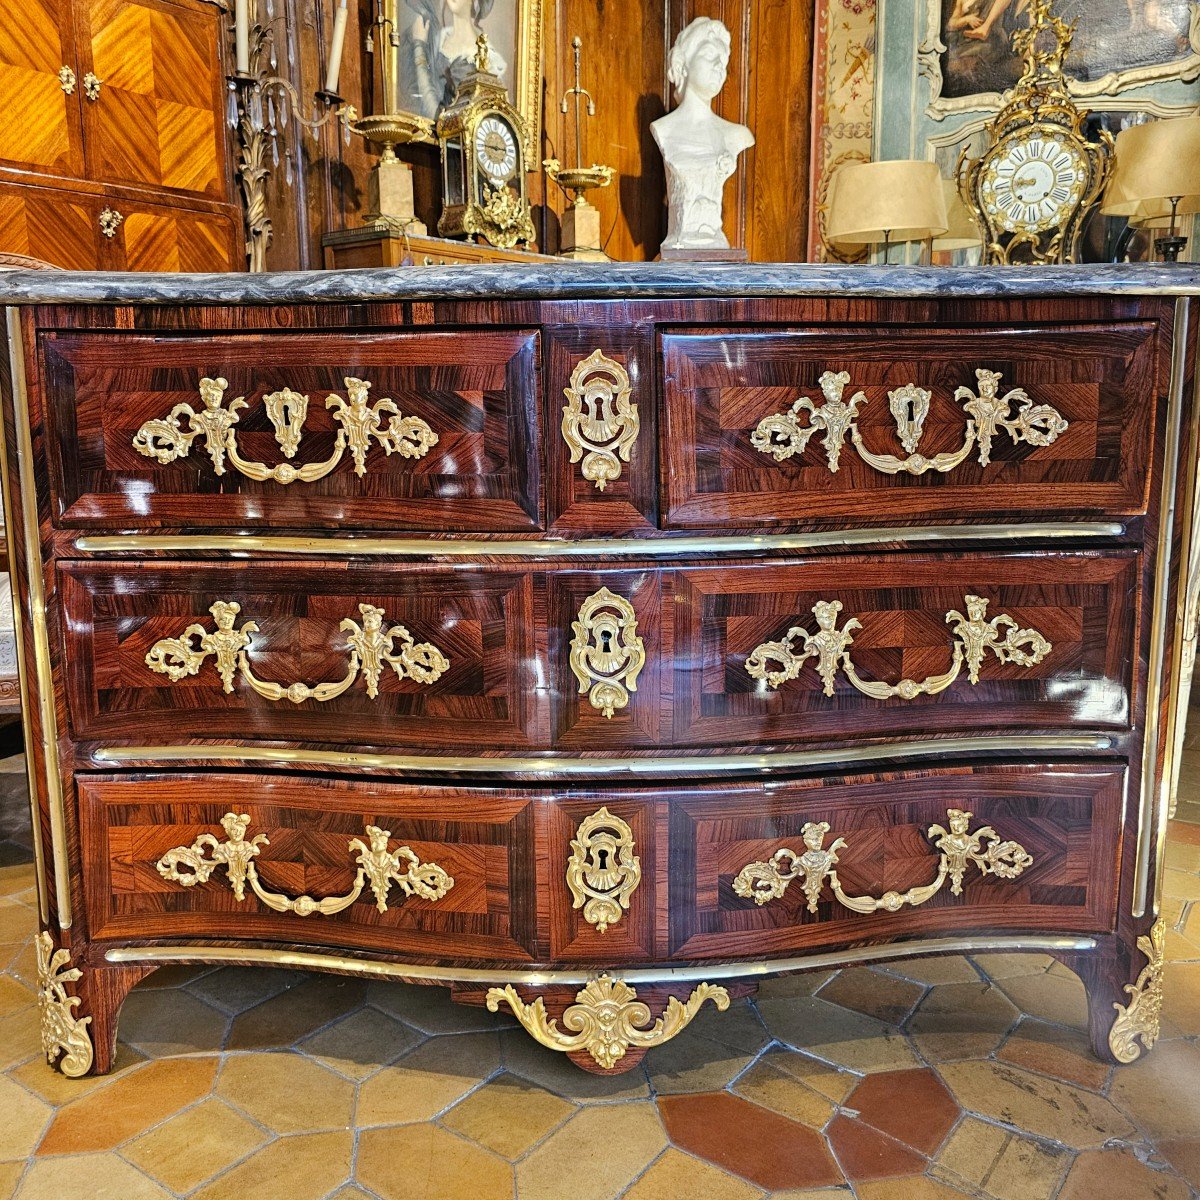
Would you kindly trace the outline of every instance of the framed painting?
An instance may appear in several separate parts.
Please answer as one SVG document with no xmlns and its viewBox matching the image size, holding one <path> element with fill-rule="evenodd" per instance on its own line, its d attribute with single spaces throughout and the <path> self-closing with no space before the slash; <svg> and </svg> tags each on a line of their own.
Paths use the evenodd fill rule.
<svg viewBox="0 0 1200 1200">
<path fill-rule="evenodd" d="M 1113 96 L 1125 90 L 1167 80 L 1188 82 L 1200 76 L 1200 4 L 1195 0 L 1058 0 L 1054 13 L 1078 25 L 1066 68 L 1073 79 L 1072 93 L 1081 97 Z M 1022 69 L 1012 47 L 1012 34 L 1028 25 L 1028 0 L 925 0 L 925 34 L 918 52 L 920 72 L 930 80 L 932 92 L 928 115 L 935 119 L 957 112 L 999 109 L 1000 95 L 1015 83 Z"/>
<path fill-rule="evenodd" d="M 390 110 L 418 118 L 431 128 L 439 111 L 452 100 L 458 85 L 474 68 L 477 40 L 481 33 L 489 38 L 489 67 L 507 85 L 511 99 L 528 126 L 528 145 L 539 146 L 541 133 L 542 55 L 542 0 L 383 0 L 388 49 L 385 87 Z"/>
</svg>

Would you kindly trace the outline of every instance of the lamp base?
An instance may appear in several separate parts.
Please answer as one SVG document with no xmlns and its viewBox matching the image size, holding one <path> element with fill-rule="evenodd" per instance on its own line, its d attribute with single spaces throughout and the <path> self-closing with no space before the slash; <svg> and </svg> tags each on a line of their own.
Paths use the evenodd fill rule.
<svg viewBox="0 0 1200 1200">
<path fill-rule="evenodd" d="M 1178 262 L 1183 251 L 1187 245 L 1188 239 L 1180 235 L 1170 235 L 1155 239 L 1154 245 L 1156 251 L 1165 262 Z"/>
<path fill-rule="evenodd" d="M 425 236 L 428 228 L 415 218 L 413 180 L 410 166 L 393 156 L 381 158 L 369 174 L 367 192 L 368 210 L 364 215 L 365 223 L 385 223 L 405 229 L 412 236 Z"/>
<path fill-rule="evenodd" d="M 601 240 L 601 223 L 599 210 L 581 198 L 566 209 L 561 220 L 559 257 L 576 261 L 610 261 L 602 249 Z"/>
</svg>

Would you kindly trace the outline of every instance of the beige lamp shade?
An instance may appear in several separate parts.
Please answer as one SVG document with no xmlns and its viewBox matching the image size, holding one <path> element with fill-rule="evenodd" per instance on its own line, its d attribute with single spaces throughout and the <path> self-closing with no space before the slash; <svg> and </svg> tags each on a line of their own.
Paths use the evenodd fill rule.
<svg viewBox="0 0 1200 1200">
<path fill-rule="evenodd" d="M 954 251 L 978 247 L 982 241 L 982 235 L 978 225 L 971 211 L 962 200 L 954 180 L 941 179 L 947 216 L 947 229 L 945 233 L 933 238 L 932 245 L 933 251 Z"/>
<path fill-rule="evenodd" d="M 946 205 L 937 163 L 901 160 L 867 163 L 848 163 L 838 170 L 831 189 L 825 235 L 829 242 L 849 246 L 873 244 L 885 241 L 911 241 L 944 234 L 948 227 Z"/>
<path fill-rule="evenodd" d="M 1115 169 L 1102 201 L 1101 210 L 1105 215 L 1134 216 L 1144 204 L 1150 206 L 1144 213 L 1149 218 L 1170 215 L 1170 198 L 1181 197 L 1178 212 L 1184 214 L 1200 210 L 1200 119 L 1199 115 L 1145 123 L 1123 130 L 1117 135 Z"/>
</svg>

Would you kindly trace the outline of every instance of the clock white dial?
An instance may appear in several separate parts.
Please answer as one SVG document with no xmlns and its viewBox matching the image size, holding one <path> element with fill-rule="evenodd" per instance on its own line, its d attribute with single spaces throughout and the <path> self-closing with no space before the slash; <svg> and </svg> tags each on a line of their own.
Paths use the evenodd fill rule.
<svg viewBox="0 0 1200 1200">
<path fill-rule="evenodd" d="M 1038 233 L 1066 224 L 1080 200 L 1087 180 L 1088 166 L 1083 154 L 1074 143 L 1054 135 L 1036 131 L 1027 131 L 1021 135 L 1008 139 L 986 165 L 981 180 L 981 198 L 992 221 L 999 229 L 1009 232 Z"/>
<path fill-rule="evenodd" d="M 506 122 L 495 116 L 485 116 L 476 127 L 474 142 L 475 155 L 480 169 L 491 179 L 500 182 L 510 180 L 516 171 L 518 150 L 516 139 L 512 130 Z"/>
</svg>

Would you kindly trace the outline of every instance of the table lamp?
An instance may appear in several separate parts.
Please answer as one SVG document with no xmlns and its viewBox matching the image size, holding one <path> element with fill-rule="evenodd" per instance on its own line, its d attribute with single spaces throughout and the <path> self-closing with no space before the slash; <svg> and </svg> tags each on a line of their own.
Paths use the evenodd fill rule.
<svg viewBox="0 0 1200 1200">
<path fill-rule="evenodd" d="M 829 242 L 849 246 L 859 246 L 883 243 L 885 264 L 892 242 L 919 241 L 945 234 L 949 227 L 938 164 L 924 161 L 897 160 L 846 164 L 836 173 L 831 191 L 826 226 L 826 237 Z"/>
<path fill-rule="evenodd" d="M 930 251 L 947 252 L 976 248 L 982 244 L 982 234 L 973 214 L 962 199 L 954 181 L 943 178 L 941 182 L 947 217 L 947 227 L 946 232 L 931 239 Z"/>
<path fill-rule="evenodd" d="M 1155 248 L 1165 261 L 1177 261 L 1188 240 L 1176 232 L 1177 217 L 1200 211 L 1200 115 L 1144 123 L 1122 130 L 1116 140 L 1116 166 L 1101 205 L 1101 213 L 1148 220 L 1170 218 L 1165 236 L 1156 239 Z"/>
</svg>

